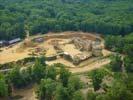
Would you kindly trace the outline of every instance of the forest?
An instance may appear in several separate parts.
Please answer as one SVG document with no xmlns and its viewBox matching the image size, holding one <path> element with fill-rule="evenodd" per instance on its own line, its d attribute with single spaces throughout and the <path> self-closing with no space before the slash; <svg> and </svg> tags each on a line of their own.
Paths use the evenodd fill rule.
<svg viewBox="0 0 133 100">
<path fill-rule="evenodd" d="M 119 34 L 124 35 L 132 32 L 133 30 L 133 7 L 132 5 L 133 1 L 131 0 L 0 0 L 0 40 L 9 40 L 20 37 L 20 38 L 24 38 L 27 30 L 30 32 L 30 35 L 41 33 L 53 32 L 66 31 L 75 31 L 94 32 L 104 34 Z"/>
<path fill-rule="evenodd" d="M 24 89 L 29 86 L 36 85 L 34 92 L 37 100 L 133 100 L 133 0 L 0 0 L 0 40 L 10 40 L 16 38 L 24 39 L 28 31 L 31 36 L 38 34 L 45 34 L 49 32 L 77 31 L 96 33 L 102 34 L 102 38 L 104 39 L 104 43 L 105 49 L 111 52 L 112 54 L 108 56 L 110 62 L 106 65 L 101 67 L 101 68 L 81 73 L 72 73 L 68 68 L 68 66 L 58 63 L 51 65 L 47 65 L 45 55 L 37 57 L 31 56 L 31 58 L 26 58 L 21 60 L 8 63 L 4 64 L 0 64 L 0 100 L 22 100 L 20 99 L 15 99 L 14 94 L 14 90 Z M 80 76 L 84 76 L 91 81 L 91 85 L 82 81 Z M 8 72 L 2 72 L 3 69 L 4 71 L 7 67 Z M 9 67 L 12 70 L 8 70 Z"/>
</svg>

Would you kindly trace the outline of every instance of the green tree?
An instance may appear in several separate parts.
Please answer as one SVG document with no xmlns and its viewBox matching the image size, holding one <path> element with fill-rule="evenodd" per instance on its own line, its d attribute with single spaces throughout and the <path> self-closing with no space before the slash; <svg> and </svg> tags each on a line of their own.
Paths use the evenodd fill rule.
<svg viewBox="0 0 133 100">
<path fill-rule="evenodd" d="M 113 37 L 112 35 L 110 36 L 109 34 L 107 37 L 106 35 L 105 42 L 105 47 L 109 49 L 114 49 L 115 47 L 116 41 L 117 41 L 114 35 Z"/>
<path fill-rule="evenodd" d="M 21 76 L 23 79 L 24 80 L 23 85 L 29 85 L 32 81 L 32 77 L 30 71 L 31 71 L 31 67 L 29 67 L 29 68 L 21 70 L 21 73 L 20 71 Z"/>
<path fill-rule="evenodd" d="M 46 66 L 45 59 L 45 57 L 43 56 L 39 57 L 41 58 L 37 58 L 39 59 L 41 64 L 45 66 Z"/>
<path fill-rule="evenodd" d="M 69 71 L 70 70 L 68 70 L 63 67 L 60 69 L 60 74 L 59 72 L 60 77 L 59 78 L 60 80 L 64 87 L 65 85 L 65 88 L 68 84 L 68 81 L 71 74 Z"/>
<path fill-rule="evenodd" d="M 25 81 L 21 73 L 20 72 L 20 67 L 17 65 L 15 65 L 15 67 L 8 75 L 8 76 L 10 80 L 13 85 L 14 86 L 18 88 L 22 88 L 21 87 L 25 86 Z"/>
<path fill-rule="evenodd" d="M 7 84 L 4 76 L 0 73 L 0 97 L 5 97 L 9 95 L 9 94 L 8 91 L 9 93 L 8 88 L 8 84 Z"/>
<path fill-rule="evenodd" d="M 55 80 L 56 78 L 57 73 L 56 69 L 54 65 L 50 66 L 48 66 L 47 71 L 47 77 L 52 79 Z"/>
<path fill-rule="evenodd" d="M 133 43 L 131 44 L 125 44 L 123 51 L 129 56 L 132 57 L 133 55 L 133 51 L 132 53 L 133 49 Z"/>
<path fill-rule="evenodd" d="M 87 100 L 96 100 L 96 93 L 91 91 L 88 91 L 87 94 Z"/>
<path fill-rule="evenodd" d="M 74 92 L 72 100 L 85 100 L 81 91 L 77 91 L 75 92 Z"/>
<path fill-rule="evenodd" d="M 107 74 L 107 72 L 101 69 L 96 69 L 98 70 L 94 70 L 91 75 L 92 80 L 94 88 L 95 91 L 99 89 L 100 89 L 103 77 Z"/>
<path fill-rule="evenodd" d="M 127 89 L 132 92 L 133 92 L 133 80 L 132 82 L 133 78 L 133 74 L 131 73 L 127 73 L 128 75 L 127 79 L 125 79 L 125 84 L 127 85 Z"/>
<path fill-rule="evenodd" d="M 37 90 L 37 96 L 39 100 L 53 100 L 54 96 L 54 92 L 56 89 L 56 82 L 51 79 L 42 79 L 39 86 Z"/>
<path fill-rule="evenodd" d="M 32 69 L 32 76 L 34 80 L 38 82 L 39 81 L 43 78 L 47 77 L 46 76 L 46 66 L 41 64 L 41 61 L 38 59 L 36 59 L 35 63 Z"/>
<path fill-rule="evenodd" d="M 71 76 L 68 81 L 68 87 L 69 91 L 73 92 L 72 93 L 82 88 L 82 84 L 83 85 L 81 81 L 78 77 L 74 76 Z"/>
<path fill-rule="evenodd" d="M 108 35 L 110 36 L 106 36 L 105 40 L 105 44 L 106 48 L 111 49 L 113 51 L 119 52 L 123 52 L 124 42 L 124 40 L 122 36 L 116 36 L 110 35 L 112 36 Z"/>
<path fill-rule="evenodd" d="M 107 98 L 106 100 L 131 100 L 133 99 L 133 93 L 132 95 L 131 91 L 128 90 L 126 86 L 126 85 L 121 82 L 117 81 L 115 81 L 112 86 L 108 91 L 106 95 L 106 99 Z"/>
<path fill-rule="evenodd" d="M 74 92 L 75 92 L 82 88 L 82 83 L 78 77 L 74 76 L 70 76 L 69 80 L 68 81 L 68 87 L 67 85 L 68 89 L 69 95 L 72 99 L 73 98 Z"/>
<path fill-rule="evenodd" d="M 124 65 L 127 72 L 133 72 L 133 66 L 132 68 L 133 64 L 133 58 L 129 56 L 126 56 L 124 59 Z"/>
<path fill-rule="evenodd" d="M 111 57 L 111 59 L 110 66 L 113 71 L 121 71 L 122 69 L 122 65 L 121 56 L 117 55 L 115 55 Z"/>
<path fill-rule="evenodd" d="M 95 100 L 108 100 L 108 96 L 107 98 L 106 94 L 100 94 L 98 95 L 97 95 Z"/>
<path fill-rule="evenodd" d="M 55 95 L 55 100 L 70 100 L 69 93 L 68 94 L 68 90 L 65 86 L 64 88 L 60 83 L 56 88 Z"/>
</svg>

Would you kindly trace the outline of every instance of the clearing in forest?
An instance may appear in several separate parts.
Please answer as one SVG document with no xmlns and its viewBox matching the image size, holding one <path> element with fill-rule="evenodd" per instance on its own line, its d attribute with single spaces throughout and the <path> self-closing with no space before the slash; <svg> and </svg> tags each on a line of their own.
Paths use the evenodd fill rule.
<svg viewBox="0 0 133 100">
<path fill-rule="evenodd" d="M 0 57 L 0 64 L 2 64 L 14 61 L 20 60 L 24 58 L 32 56 L 36 56 L 45 55 L 47 59 L 47 64 L 52 65 L 50 64 L 58 63 L 62 63 L 70 67 L 76 67 L 80 65 L 88 65 L 83 62 L 96 58 L 100 58 L 104 56 L 108 56 L 110 53 L 110 52 L 104 49 L 104 45 L 103 43 L 104 41 L 99 35 L 95 34 L 79 32 L 63 32 L 61 33 L 49 33 L 44 35 L 40 35 L 29 37 L 24 40 L 21 42 L 11 45 L 7 47 L 1 48 Z"/>
</svg>

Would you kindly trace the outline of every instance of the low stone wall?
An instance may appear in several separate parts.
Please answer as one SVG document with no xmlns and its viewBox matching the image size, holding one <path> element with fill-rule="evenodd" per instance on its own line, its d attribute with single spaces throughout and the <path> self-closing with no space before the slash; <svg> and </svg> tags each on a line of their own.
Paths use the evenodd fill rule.
<svg viewBox="0 0 133 100">
<path fill-rule="evenodd" d="M 102 51 L 103 50 L 93 50 L 92 54 L 94 55 L 92 56 L 98 57 L 103 56 Z"/>
<path fill-rule="evenodd" d="M 54 56 L 50 56 L 46 57 L 46 60 L 49 61 L 56 60 L 57 59 L 57 55 L 52 55 Z"/>
<path fill-rule="evenodd" d="M 71 56 L 72 55 L 67 54 L 63 54 L 63 58 L 66 60 L 71 61 L 69 62 L 73 62 L 73 60 Z"/>
</svg>

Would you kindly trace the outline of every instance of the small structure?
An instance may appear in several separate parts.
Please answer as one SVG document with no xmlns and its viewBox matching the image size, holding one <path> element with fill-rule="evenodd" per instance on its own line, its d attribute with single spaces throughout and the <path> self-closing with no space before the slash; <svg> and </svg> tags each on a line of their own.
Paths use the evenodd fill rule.
<svg viewBox="0 0 133 100">
<path fill-rule="evenodd" d="M 35 52 L 38 53 L 42 51 L 43 49 L 39 47 L 37 47 L 36 49 L 35 47 Z"/>
<path fill-rule="evenodd" d="M 18 38 L 8 41 L 9 45 L 14 44 L 21 41 L 21 39 L 19 38 Z"/>
<path fill-rule="evenodd" d="M 44 38 L 43 37 L 40 37 L 36 38 L 32 41 L 39 43 L 40 43 L 44 42 Z"/>
<path fill-rule="evenodd" d="M 4 41 L 0 41 L 0 47 L 4 46 Z"/>
<path fill-rule="evenodd" d="M 83 51 L 91 51 L 92 49 L 92 41 L 90 40 L 84 40 L 78 37 L 74 38 L 72 38 L 72 43 L 74 43 L 75 47 L 80 50 Z"/>
<path fill-rule="evenodd" d="M 85 42 L 84 40 L 84 44 L 83 47 L 85 51 L 91 51 L 92 49 L 92 41 L 90 40 L 86 40 Z"/>
<path fill-rule="evenodd" d="M 92 57 L 92 53 L 91 52 L 89 53 L 78 54 L 73 57 L 73 64 L 77 65 L 81 62 L 91 57 Z"/>
<path fill-rule="evenodd" d="M 99 38 L 96 38 L 95 43 L 98 45 L 100 45 L 101 41 Z"/>
<path fill-rule="evenodd" d="M 4 40 L 1 40 L 0 43 L 0 47 L 7 46 L 8 45 L 8 41 Z"/>
<path fill-rule="evenodd" d="M 97 56 L 102 56 L 103 55 L 102 52 L 102 46 L 98 44 L 100 43 L 97 42 L 93 42 L 92 45 L 92 52 L 94 56 L 99 57 Z"/>
<path fill-rule="evenodd" d="M 68 52 L 64 52 L 63 54 L 63 58 L 71 62 L 73 61 L 72 57 Z"/>
<path fill-rule="evenodd" d="M 55 49 L 57 53 L 61 53 L 64 52 L 60 46 L 58 42 L 54 42 L 56 43 L 52 43 L 54 48 Z"/>
<path fill-rule="evenodd" d="M 57 55 L 49 55 L 51 56 L 47 56 L 46 59 L 48 61 L 52 61 L 57 59 Z"/>
</svg>

